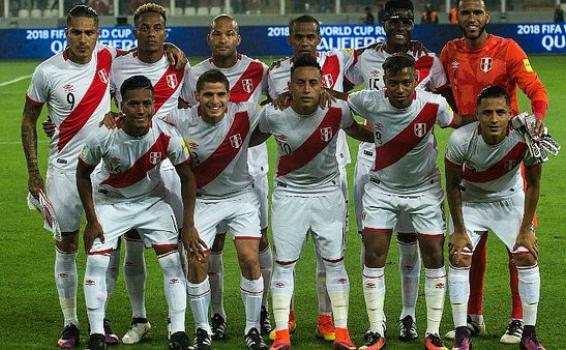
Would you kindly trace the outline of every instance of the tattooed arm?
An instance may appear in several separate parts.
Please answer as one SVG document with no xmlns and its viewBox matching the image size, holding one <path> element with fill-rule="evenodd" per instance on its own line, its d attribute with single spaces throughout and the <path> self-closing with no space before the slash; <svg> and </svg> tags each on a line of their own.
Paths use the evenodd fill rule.
<svg viewBox="0 0 566 350">
<path fill-rule="evenodd" d="M 21 128 L 21 135 L 23 147 L 27 162 L 28 176 L 28 188 L 30 193 L 37 198 L 39 192 L 44 190 L 44 183 L 39 171 L 37 156 L 37 135 L 36 124 L 42 109 L 42 105 L 34 105 L 27 101 L 26 102 L 23 113 Z"/>
</svg>

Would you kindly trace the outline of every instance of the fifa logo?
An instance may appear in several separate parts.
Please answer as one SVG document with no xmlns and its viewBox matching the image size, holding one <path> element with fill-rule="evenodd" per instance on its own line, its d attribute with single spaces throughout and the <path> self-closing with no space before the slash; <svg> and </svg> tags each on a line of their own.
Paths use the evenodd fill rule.
<svg viewBox="0 0 566 350">
<path fill-rule="evenodd" d="M 252 79 L 243 79 L 241 83 L 242 83 L 242 87 L 245 92 L 250 93 L 253 91 L 254 87 Z"/>
<path fill-rule="evenodd" d="M 333 132 L 331 127 L 325 127 L 320 129 L 321 137 L 322 141 L 327 142 L 328 142 L 332 139 L 333 135 Z"/>
<path fill-rule="evenodd" d="M 243 142 L 242 143 L 242 139 L 240 133 L 233 135 L 229 138 L 231 146 L 234 148 L 239 149 Z"/>
<path fill-rule="evenodd" d="M 100 69 L 97 73 L 100 80 L 102 82 L 105 84 L 109 83 L 108 82 L 108 74 L 104 68 L 102 69 Z"/>
<path fill-rule="evenodd" d="M 166 76 L 166 80 L 167 86 L 171 88 L 171 89 L 175 89 L 177 87 L 178 83 L 177 76 L 174 74 L 169 74 Z"/>
<path fill-rule="evenodd" d="M 322 75 L 322 81 L 325 88 L 332 88 L 334 85 L 334 81 L 332 75 L 329 73 Z"/>
<path fill-rule="evenodd" d="M 493 59 L 491 58 L 481 58 L 480 61 L 480 69 L 485 73 L 486 73 L 491 70 L 492 66 L 492 63 Z"/>
<path fill-rule="evenodd" d="M 156 165 L 161 162 L 162 157 L 162 153 L 160 152 L 150 152 L 149 156 L 149 160 L 152 165 Z"/>
<path fill-rule="evenodd" d="M 414 133 L 417 137 L 421 138 L 425 135 L 427 131 L 427 127 L 426 123 L 416 123 L 414 126 Z"/>
</svg>

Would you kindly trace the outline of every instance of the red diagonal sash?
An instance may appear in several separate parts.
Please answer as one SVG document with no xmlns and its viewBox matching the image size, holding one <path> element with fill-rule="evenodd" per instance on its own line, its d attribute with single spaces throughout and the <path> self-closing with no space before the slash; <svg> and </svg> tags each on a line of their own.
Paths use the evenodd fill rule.
<svg viewBox="0 0 566 350">
<path fill-rule="evenodd" d="M 426 78 L 429 74 L 431 68 L 434 61 L 433 57 L 429 56 L 421 56 L 421 57 L 417 59 L 415 63 L 415 67 L 418 73 L 418 81 L 420 82 Z"/>
<path fill-rule="evenodd" d="M 112 59 L 112 55 L 108 50 L 104 49 L 97 53 L 97 61 L 96 70 L 91 83 L 85 94 L 78 105 L 71 112 L 60 125 L 59 130 L 58 151 L 60 152 L 66 145 L 83 127 L 94 113 L 106 93 L 109 80 L 108 75 L 110 70 Z"/>
<path fill-rule="evenodd" d="M 337 55 L 331 55 L 327 56 L 323 65 L 321 68 L 322 72 L 322 78 L 323 84 L 325 88 L 333 88 L 338 80 L 340 73 L 341 69 L 339 59 Z"/>
<path fill-rule="evenodd" d="M 146 177 L 147 173 L 167 157 L 168 153 L 167 152 L 171 136 L 161 133 L 153 144 L 146 153 L 141 156 L 130 168 L 118 174 L 111 174 L 107 179 L 102 182 L 102 184 L 107 184 L 115 188 L 124 188 L 134 184 Z"/>
<path fill-rule="evenodd" d="M 246 139 L 250 129 L 250 125 L 248 113 L 244 111 L 236 113 L 230 129 L 224 139 L 217 148 L 208 158 L 192 169 L 196 179 L 196 184 L 197 188 L 202 188 L 218 177 L 223 171 L 236 157 Z"/>
<path fill-rule="evenodd" d="M 260 63 L 255 61 L 250 63 L 244 72 L 240 77 L 236 83 L 232 87 L 230 93 L 230 101 L 236 103 L 247 102 L 250 98 L 254 92 L 261 84 L 263 77 L 263 65 Z"/>
<path fill-rule="evenodd" d="M 289 155 L 282 155 L 279 160 L 277 172 L 277 176 L 283 176 L 291 172 L 304 166 L 325 149 L 336 136 L 340 128 L 341 116 L 342 112 L 340 108 L 330 108 L 319 125 L 309 137 L 294 151 Z M 331 128 L 332 134 L 330 138 L 325 140 L 323 133 L 325 128 Z"/>
<path fill-rule="evenodd" d="M 395 137 L 384 144 L 376 148 L 374 172 L 387 167 L 393 164 L 402 158 L 421 142 L 422 139 L 425 138 L 432 129 L 436 121 L 437 113 L 439 106 L 438 104 L 426 103 L 425 105 L 413 121 Z M 416 130 L 417 124 L 425 124 L 426 128 L 425 133 L 421 137 L 417 136 Z"/>
<path fill-rule="evenodd" d="M 520 142 L 513 147 L 506 155 L 486 170 L 478 171 L 465 167 L 463 175 L 464 179 L 471 182 L 477 182 L 481 183 L 495 180 L 503 176 L 517 167 L 523 159 L 527 148 L 525 143 Z"/>
<path fill-rule="evenodd" d="M 184 69 L 177 70 L 174 66 L 169 66 L 162 76 L 159 81 L 155 83 L 154 88 L 154 96 L 155 100 L 154 104 L 155 108 L 155 113 L 157 113 L 162 105 L 172 96 L 182 82 L 184 77 Z"/>
</svg>

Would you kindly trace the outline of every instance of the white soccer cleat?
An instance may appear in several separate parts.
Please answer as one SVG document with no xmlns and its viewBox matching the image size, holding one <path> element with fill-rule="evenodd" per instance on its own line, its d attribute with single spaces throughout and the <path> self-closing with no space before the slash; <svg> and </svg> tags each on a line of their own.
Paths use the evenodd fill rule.
<svg viewBox="0 0 566 350">
<path fill-rule="evenodd" d="M 514 319 L 509 322 L 506 331 L 500 339 L 500 343 L 505 344 L 520 344 L 523 332 L 523 321 Z"/>
<path fill-rule="evenodd" d="M 477 323 L 476 321 L 472 320 L 470 316 L 467 316 L 467 327 L 469 331 L 471 337 L 482 336 L 486 335 L 487 334 L 485 322 L 483 320 L 482 323 Z M 444 335 L 444 338 L 452 340 L 455 338 L 455 330 L 451 330 Z"/>
<path fill-rule="evenodd" d="M 128 330 L 122 339 L 122 342 L 129 345 L 138 343 L 150 332 L 151 328 L 151 324 L 146 320 L 146 322 L 139 322 L 138 320 L 134 319 L 131 324 Z"/>
</svg>

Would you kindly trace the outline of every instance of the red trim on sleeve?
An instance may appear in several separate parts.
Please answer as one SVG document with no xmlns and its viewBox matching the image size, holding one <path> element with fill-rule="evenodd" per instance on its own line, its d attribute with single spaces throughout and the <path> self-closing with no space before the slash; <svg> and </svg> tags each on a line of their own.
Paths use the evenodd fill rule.
<svg viewBox="0 0 566 350">
<path fill-rule="evenodd" d="M 457 168 L 462 169 L 462 164 L 458 164 L 451 161 L 447 158 L 445 157 L 444 159 L 445 165 L 449 166 L 453 168 Z"/>
<path fill-rule="evenodd" d="M 26 96 L 26 102 L 29 104 L 36 106 L 41 106 L 45 103 L 37 101 L 33 99 L 27 95 Z"/>
</svg>

